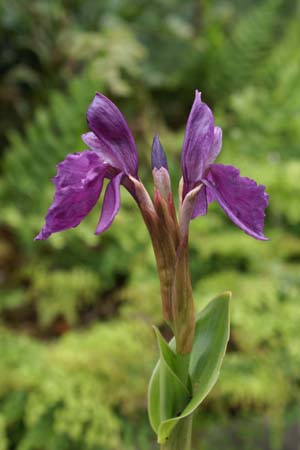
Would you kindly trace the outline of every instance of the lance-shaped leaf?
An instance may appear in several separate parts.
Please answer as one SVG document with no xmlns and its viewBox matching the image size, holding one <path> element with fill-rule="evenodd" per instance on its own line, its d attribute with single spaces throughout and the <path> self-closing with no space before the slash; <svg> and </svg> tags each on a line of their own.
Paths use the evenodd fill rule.
<svg viewBox="0 0 300 450">
<path fill-rule="evenodd" d="M 192 398 L 186 405 L 181 414 L 166 420 L 161 420 L 154 412 L 154 406 L 160 404 L 160 386 L 159 381 L 161 360 L 157 363 L 151 378 L 149 388 L 149 408 L 150 422 L 157 434 L 159 443 L 164 443 L 180 420 L 186 418 L 194 412 L 212 389 L 218 378 L 222 362 L 224 357 L 229 336 L 229 303 L 231 294 L 228 292 L 217 297 L 210 302 L 198 316 L 196 322 L 195 337 L 189 365 L 189 372 L 193 389 Z M 169 344 L 170 348 L 175 348 L 175 343 L 173 339 Z"/>
<path fill-rule="evenodd" d="M 188 378 L 188 359 L 182 355 L 176 354 L 167 343 L 161 335 L 158 329 L 154 327 L 160 352 L 160 360 L 159 367 L 157 371 L 157 375 L 153 381 L 151 392 L 149 390 L 149 415 L 151 424 L 157 433 L 160 423 L 180 414 L 191 397 L 191 390 L 187 389 L 190 384 Z"/>
</svg>

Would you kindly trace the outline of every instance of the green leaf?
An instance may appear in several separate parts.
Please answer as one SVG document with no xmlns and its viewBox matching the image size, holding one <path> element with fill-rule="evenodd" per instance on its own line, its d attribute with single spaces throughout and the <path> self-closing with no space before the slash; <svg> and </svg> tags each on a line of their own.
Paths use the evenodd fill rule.
<svg viewBox="0 0 300 450">
<path fill-rule="evenodd" d="M 158 433 L 159 426 L 161 422 L 160 413 L 160 391 L 159 370 L 160 362 L 158 362 L 155 367 L 152 374 L 149 384 L 148 391 L 148 414 L 150 423 L 153 430 Z"/>
<path fill-rule="evenodd" d="M 227 292 L 217 297 L 210 302 L 198 316 L 196 322 L 195 337 L 189 365 L 189 372 L 192 384 L 193 393 L 192 398 L 186 405 L 181 414 L 165 420 L 161 418 L 155 409 L 160 403 L 160 374 L 161 360 L 157 363 L 150 381 L 149 390 L 149 410 L 150 422 L 158 436 L 158 442 L 162 443 L 166 441 L 174 428 L 180 420 L 192 414 L 198 407 L 211 390 L 218 378 L 222 362 L 224 357 L 229 336 L 229 303 L 231 294 Z M 172 340 L 168 346 L 174 355 L 172 349 L 175 345 L 174 340 Z"/>
<path fill-rule="evenodd" d="M 191 397 L 191 393 L 186 386 L 188 383 L 188 361 L 186 357 L 175 353 L 161 335 L 158 329 L 154 327 L 160 352 L 160 362 L 158 366 L 157 375 L 150 384 L 151 388 L 149 391 L 149 414 L 152 427 L 157 431 L 160 423 L 180 414 Z"/>
</svg>

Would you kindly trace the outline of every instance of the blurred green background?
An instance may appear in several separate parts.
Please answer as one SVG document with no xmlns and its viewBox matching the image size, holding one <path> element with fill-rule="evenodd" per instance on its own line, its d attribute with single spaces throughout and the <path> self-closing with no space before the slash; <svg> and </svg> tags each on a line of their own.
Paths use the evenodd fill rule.
<svg viewBox="0 0 300 450">
<path fill-rule="evenodd" d="M 100 206 L 77 228 L 54 236 L 47 242 L 34 242 L 33 238 L 40 228 L 53 194 L 53 187 L 49 180 L 55 173 L 55 165 L 69 153 L 85 149 L 79 135 L 87 130 L 85 112 L 96 90 L 103 92 L 116 102 L 128 120 L 138 143 L 141 163 L 140 175 L 151 191 L 150 147 L 153 135 L 157 130 L 168 155 L 174 190 L 179 180 L 181 146 L 185 122 L 197 87 L 216 114 L 216 123 L 224 129 L 223 161 L 241 168 L 242 173 L 266 185 L 270 196 L 266 228 L 270 243 L 257 242 L 233 226 L 219 208 L 212 204 L 208 215 L 191 224 L 191 270 L 197 308 L 204 306 L 215 294 L 228 289 L 233 291 L 231 340 L 219 381 L 195 419 L 194 450 L 295 450 L 300 449 L 300 155 L 300 3 L 294 0 L 84 0 L 0 0 L 0 59 L 0 138 L 1 150 L 0 175 L 0 450 L 150 450 L 156 448 L 155 437 L 147 422 L 146 405 L 147 383 L 157 355 L 151 324 L 161 325 L 159 286 L 150 242 L 136 206 L 126 193 L 122 192 L 122 208 L 112 228 L 99 238 L 93 234 L 99 214 Z"/>
</svg>

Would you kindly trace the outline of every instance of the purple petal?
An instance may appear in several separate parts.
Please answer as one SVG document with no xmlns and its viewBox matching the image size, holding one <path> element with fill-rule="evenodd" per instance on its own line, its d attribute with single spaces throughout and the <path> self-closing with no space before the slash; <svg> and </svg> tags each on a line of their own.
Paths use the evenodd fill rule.
<svg viewBox="0 0 300 450">
<path fill-rule="evenodd" d="M 118 212 L 120 207 L 120 185 L 122 178 L 124 175 L 122 172 L 115 177 L 111 180 L 107 186 L 103 202 L 101 214 L 99 222 L 95 232 L 96 236 L 102 233 L 109 228 Z"/>
<path fill-rule="evenodd" d="M 193 212 L 192 215 L 192 219 L 195 219 L 196 217 L 206 215 L 207 213 L 208 204 L 206 190 L 206 186 L 202 186 L 202 187 L 197 196 L 196 199 Z"/>
<path fill-rule="evenodd" d="M 213 163 L 219 154 L 221 150 L 222 144 L 222 129 L 219 127 L 214 127 L 214 133 L 213 142 L 208 155 L 207 166 L 207 167 Z"/>
<path fill-rule="evenodd" d="M 238 169 L 232 166 L 227 166 L 220 164 L 213 164 L 210 168 L 207 178 L 203 181 L 209 189 L 214 194 L 216 199 L 229 218 L 240 228 L 246 233 L 255 238 L 261 240 L 267 240 L 263 233 L 265 213 L 264 211 L 268 204 L 268 196 L 263 185 L 259 185 L 253 180 L 246 177 L 241 177 Z"/>
<path fill-rule="evenodd" d="M 215 199 L 216 199 L 214 194 L 211 189 L 204 185 L 199 192 L 197 196 L 192 216 L 192 220 L 200 216 L 206 215 L 208 210 L 208 204 L 212 203 Z"/>
<path fill-rule="evenodd" d="M 188 119 L 184 139 L 181 163 L 185 187 L 185 193 L 195 186 L 201 179 L 207 166 L 207 162 L 209 158 L 210 152 L 214 139 L 214 120 L 212 112 L 208 106 L 201 101 L 201 96 L 200 92 L 196 91 L 195 99 Z"/>
<path fill-rule="evenodd" d="M 83 142 L 93 151 L 97 153 L 102 161 L 107 163 L 111 165 L 111 166 L 120 170 L 123 170 L 123 163 L 119 154 L 113 150 L 113 148 L 100 141 L 96 135 L 92 132 L 88 132 L 84 134 L 83 133 L 82 138 Z"/>
<path fill-rule="evenodd" d="M 152 147 L 152 169 L 157 168 L 155 169 L 159 169 L 163 167 L 168 170 L 168 165 L 165 153 L 163 148 L 160 142 L 158 135 L 156 134 L 154 137 Z"/>
<path fill-rule="evenodd" d="M 115 159 L 119 161 L 122 167 L 117 166 L 125 172 L 134 176 L 137 176 L 138 160 L 138 156 L 135 142 L 131 132 L 121 112 L 108 98 L 97 92 L 87 112 L 87 119 L 90 129 L 97 136 L 106 155 L 109 153 L 114 155 Z"/>
<path fill-rule="evenodd" d="M 45 225 L 35 239 L 40 240 L 46 239 L 53 233 L 77 226 L 90 211 L 94 206 L 98 199 L 102 190 L 103 180 L 107 169 L 107 165 L 102 163 L 97 154 L 88 150 L 81 153 L 76 153 L 68 155 L 64 161 L 57 165 L 57 174 L 53 179 L 56 189 L 53 202 L 47 213 Z"/>
</svg>

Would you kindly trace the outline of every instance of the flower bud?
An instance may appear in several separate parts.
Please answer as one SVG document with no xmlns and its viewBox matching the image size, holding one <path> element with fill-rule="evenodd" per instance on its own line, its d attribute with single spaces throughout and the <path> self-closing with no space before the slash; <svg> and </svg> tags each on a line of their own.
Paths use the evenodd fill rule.
<svg viewBox="0 0 300 450">
<path fill-rule="evenodd" d="M 168 172 L 168 166 L 166 156 L 163 148 L 160 142 L 158 135 L 156 134 L 154 137 L 152 147 L 152 169 L 159 169 L 163 166 Z"/>
</svg>

